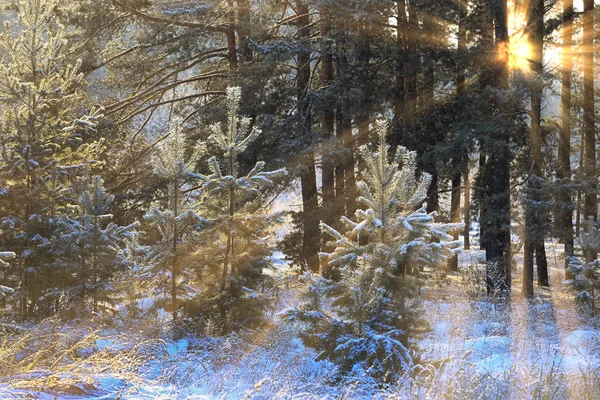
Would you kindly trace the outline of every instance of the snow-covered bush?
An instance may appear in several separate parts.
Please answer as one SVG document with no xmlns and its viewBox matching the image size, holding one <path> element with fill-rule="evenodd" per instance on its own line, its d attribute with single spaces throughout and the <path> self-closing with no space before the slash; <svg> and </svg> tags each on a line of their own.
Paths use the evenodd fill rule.
<svg viewBox="0 0 600 400">
<path fill-rule="evenodd" d="M 331 275 L 341 277 L 331 290 L 319 290 L 333 297 L 331 310 L 321 309 L 318 302 L 306 302 L 295 310 L 286 312 L 288 318 L 308 322 L 302 334 L 306 344 L 323 351 L 319 357 L 334 360 L 345 371 L 360 369 L 385 381 L 397 379 L 400 373 L 413 365 L 412 339 L 426 328 L 419 313 L 420 274 L 424 267 L 441 266 L 459 244 L 448 232 L 461 226 L 457 224 L 441 224 L 434 221 L 435 213 L 427 213 L 423 204 L 431 177 L 425 173 L 417 183 L 415 153 L 400 147 L 393 158 L 388 157 L 389 147 L 386 142 L 386 123 L 378 122 L 379 143 L 374 152 L 365 146 L 360 149 L 366 167 L 358 186 L 360 194 L 357 202 L 365 207 L 356 211 L 356 222 L 343 216 L 342 221 L 349 228 L 345 234 L 323 223 L 322 229 L 336 239 L 334 252 L 322 254 L 325 270 Z M 314 292 L 315 286 L 312 282 L 308 289 Z"/>
</svg>

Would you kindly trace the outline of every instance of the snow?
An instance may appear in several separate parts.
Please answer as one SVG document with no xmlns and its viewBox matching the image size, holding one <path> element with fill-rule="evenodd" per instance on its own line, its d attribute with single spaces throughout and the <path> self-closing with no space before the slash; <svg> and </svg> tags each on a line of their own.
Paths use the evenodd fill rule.
<svg viewBox="0 0 600 400">
<path fill-rule="evenodd" d="M 90 364 L 77 364 L 94 384 L 88 385 L 80 378 L 72 388 L 86 394 L 77 396 L 53 392 L 45 388 L 43 393 L 14 385 L 25 378 L 50 376 L 50 371 L 40 370 L 24 376 L 0 377 L 0 398 L 32 398 L 157 399 L 372 399 L 486 398 L 482 393 L 502 394 L 502 398 L 563 398 L 580 398 L 583 388 L 600 383 L 600 334 L 593 321 L 584 319 L 570 296 L 556 283 L 550 291 L 540 291 L 534 301 L 528 302 L 515 295 L 510 304 L 472 296 L 459 286 L 444 287 L 444 296 L 437 295 L 433 288 L 427 288 L 423 304 L 425 316 L 432 329 L 419 341 L 423 358 L 401 380 L 387 388 L 379 387 L 359 368 L 340 380 L 336 366 L 329 361 L 316 361 L 318 354 L 305 346 L 292 325 L 284 322 L 284 310 L 298 303 L 300 292 L 295 285 L 282 292 L 271 323 L 262 329 L 219 337 L 196 337 L 188 334 L 174 340 L 166 322 L 171 314 L 155 306 L 159 299 L 152 297 L 135 300 L 145 319 L 154 314 L 155 322 L 148 322 L 158 333 L 150 339 L 152 344 L 143 344 L 149 338 L 140 333 L 142 321 L 130 321 L 132 331 L 123 335 L 119 326 L 100 331 L 93 341 L 76 348 L 75 355 Z M 143 349 L 140 359 L 130 358 L 135 368 L 128 372 L 107 364 L 94 369 L 93 359 L 104 354 L 103 360 L 119 359 L 129 352 L 133 344 Z M 481 268 L 483 253 L 478 250 L 469 250 L 459 255 L 461 271 L 470 266 Z M 279 272 L 288 272 L 288 263 L 281 252 L 274 252 L 270 260 Z M 0 325 L 0 331 L 26 332 L 31 326 L 14 323 Z M 81 336 L 78 325 L 60 326 L 65 333 Z M 561 264 L 560 259 L 549 252 L 549 259 Z M 67 372 L 56 370 L 57 376 L 68 378 Z M 20 351 L 16 358 L 24 358 L 28 353 Z M 596 398 L 594 392 L 587 398 Z M 551 275 L 558 272 L 551 268 Z"/>
</svg>

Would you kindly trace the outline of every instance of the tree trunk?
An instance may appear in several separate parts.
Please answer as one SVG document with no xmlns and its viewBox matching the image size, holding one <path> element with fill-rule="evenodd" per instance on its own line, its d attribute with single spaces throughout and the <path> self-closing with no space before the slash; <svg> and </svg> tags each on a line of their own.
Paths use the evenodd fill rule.
<svg viewBox="0 0 600 400">
<path fill-rule="evenodd" d="M 250 5 L 249 0 L 237 0 L 238 10 L 238 21 L 236 29 L 237 31 L 237 39 L 239 54 L 239 61 L 242 63 L 249 63 L 252 59 L 252 51 L 248 42 L 248 37 L 250 36 L 252 27 L 250 19 Z"/>
<path fill-rule="evenodd" d="M 171 280 L 171 291 L 172 313 L 172 320 L 175 324 L 177 320 L 177 285 L 176 281 L 178 270 L 177 244 L 178 240 L 177 217 L 179 212 L 178 208 L 179 198 L 178 200 L 179 192 L 179 183 L 177 177 L 173 184 L 173 194 L 174 198 L 173 207 L 173 227 L 172 250 Z M 224 265 L 225 275 L 227 270 L 227 260 L 225 267 Z"/>
<path fill-rule="evenodd" d="M 460 207 L 461 192 L 460 188 L 461 184 L 461 161 L 456 155 L 452 161 L 451 195 L 450 219 L 452 223 L 459 223 L 461 218 Z M 456 254 L 449 259 L 449 270 L 458 271 L 458 255 Z M 460 231 L 456 230 L 452 233 L 454 240 L 458 240 Z"/>
<path fill-rule="evenodd" d="M 314 272 L 319 272 L 319 262 L 318 255 L 320 244 L 320 234 L 318 214 L 318 206 L 316 176 L 312 140 L 308 140 L 308 148 L 304 158 L 304 164 L 300 173 L 304 221 L 303 244 L 303 252 L 309 269 Z M 312 119 L 308 96 L 311 70 L 310 63 L 310 51 L 306 49 L 310 40 L 310 23 L 309 8 L 305 0 L 296 1 L 298 32 L 298 38 L 301 44 L 297 57 L 297 75 L 298 127 L 302 136 L 310 138 L 312 134 Z"/>
<path fill-rule="evenodd" d="M 463 207 L 464 229 L 463 233 L 464 237 L 464 250 L 470 250 L 470 232 L 471 228 L 470 207 L 470 193 L 471 191 L 469 173 L 469 157 L 468 152 L 465 159 L 463 178 L 464 176 L 464 203 Z"/>
<path fill-rule="evenodd" d="M 323 216 L 324 222 L 331 226 L 335 223 L 335 213 L 330 211 L 335 210 L 335 181 L 334 164 L 330 153 L 326 152 L 321 155 L 322 161 L 322 195 L 323 199 L 322 208 L 324 211 Z M 329 41 L 329 37 L 331 29 L 331 16 L 328 10 L 321 10 L 321 17 L 320 34 L 323 41 L 320 76 L 320 82 L 322 90 L 326 90 L 334 82 L 333 71 L 333 64 L 331 43 Z M 334 113 L 333 106 L 328 104 L 323 107 L 321 119 L 321 127 L 323 138 L 327 144 L 326 149 L 331 150 L 329 145 L 333 142 L 334 132 Z"/>
<path fill-rule="evenodd" d="M 572 202 L 571 179 L 571 169 L 570 162 L 571 146 L 570 142 L 572 126 L 571 119 L 571 91 L 572 69 L 572 52 L 573 0 L 563 0 L 563 14 L 564 24 L 562 34 L 562 76 L 561 99 L 561 126 L 559 142 L 557 175 L 559 188 L 557 194 L 557 201 L 556 229 L 564 246 L 565 260 L 565 271 L 568 266 L 570 257 L 574 256 L 573 221 L 573 212 L 574 206 Z M 566 279 L 573 278 L 566 271 Z"/>
<path fill-rule="evenodd" d="M 584 0 L 583 31 L 583 65 L 584 87 L 583 110 L 583 127 L 585 146 L 584 171 L 585 176 L 588 181 L 587 189 L 585 193 L 583 214 L 585 220 L 590 219 L 597 220 L 597 198 L 595 192 L 597 188 L 596 165 L 595 142 L 594 82 L 594 4 L 594 0 Z"/>
<path fill-rule="evenodd" d="M 227 50 L 229 71 L 232 72 L 237 70 L 238 60 L 237 50 L 236 43 L 236 33 L 235 8 L 232 0 L 229 0 L 229 4 L 227 16 L 228 22 L 226 33 Z"/>
<path fill-rule="evenodd" d="M 358 40 L 357 55 L 359 70 L 358 72 L 362 78 L 360 84 L 361 99 L 359 100 L 360 104 L 355 114 L 355 119 L 358 131 L 357 139 L 355 143 L 357 148 L 370 142 L 369 137 L 369 120 L 371 116 L 373 99 L 373 86 L 371 83 L 373 76 L 370 64 L 372 55 L 369 30 L 370 22 L 365 20 L 358 22 L 357 30 Z M 362 170 L 360 158 L 357 161 L 357 167 L 359 174 Z"/>
<path fill-rule="evenodd" d="M 492 294 L 501 291 L 509 291 L 511 286 L 510 251 L 510 213 L 509 134 L 508 130 L 502 130 L 494 138 L 494 144 L 489 150 L 489 171 L 485 175 L 484 217 L 482 222 L 485 226 L 485 235 L 483 239 L 486 251 L 488 293 Z M 507 4 L 506 0 L 495 0 L 494 5 L 494 18 L 496 50 L 497 48 L 495 79 L 495 87 L 502 90 L 508 88 L 508 39 Z"/>
<path fill-rule="evenodd" d="M 394 141 L 401 144 L 402 139 L 405 134 L 404 129 L 405 125 L 404 116 L 406 104 L 405 76 L 406 72 L 405 64 L 406 62 L 406 35 L 407 25 L 405 0 L 401 0 L 396 2 L 398 10 L 396 29 L 397 33 L 396 39 L 395 60 L 395 91 L 393 128 L 392 126 Z"/>
<path fill-rule="evenodd" d="M 529 210 L 526 217 L 525 238 L 531 245 L 525 247 L 531 254 L 535 251 L 536 257 L 538 285 L 543 286 L 549 286 L 548 271 L 545 253 L 545 235 L 546 211 L 538 206 L 543 203 L 543 198 L 542 145 L 541 118 L 543 58 L 544 1 L 545 0 L 533 0 L 530 4 L 528 25 L 530 33 L 529 39 L 531 47 L 531 70 L 532 74 L 531 93 L 531 121 L 529 138 L 531 158 L 531 171 L 528 181 L 529 194 L 526 206 Z M 527 261 L 534 257 L 525 254 L 524 269 L 533 270 L 533 265 L 528 265 Z"/>
<path fill-rule="evenodd" d="M 343 197 L 345 209 L 343 215 L 349 216 L 353 215 L 356 209 L 356 182 L 354 166 L 354 145 L 353 140 L 351 114 L 349 108 L 349 92 L 347 89 L 350 83 L 347 81 L 348 69 L 348 64 L 346 42 L 346 24 L 342 20 L 338 25 L 340 31 L 338 34 L 340 38 L 338 44 L 338 79 L 341 84 L 341 103 L 338 108 L 337 119 L 337 134 L 339 139 L 339 143 L 343 146 L 343 155 L 340 161 L 340 166 L 343 170 L 344 182 L 344 197 Z"/>
</svg>

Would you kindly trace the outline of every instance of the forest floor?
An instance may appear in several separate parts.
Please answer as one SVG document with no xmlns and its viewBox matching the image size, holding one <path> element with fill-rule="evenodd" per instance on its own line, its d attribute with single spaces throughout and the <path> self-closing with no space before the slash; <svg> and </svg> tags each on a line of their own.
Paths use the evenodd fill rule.
<svg viewBox="0 0 600 400">
<path fill-rule="evenodd" d="M 461 274 L 454 275 L 439 285 L 425 289 L 424 314 L 432 329 L 420 342 L 422 361 L 394 385 L 382 388 L 359 372 L 343 379 L 338 378 L 336 367 L 328 361 L 315 361 L 317 355 L 314 350 L 304 347 L 295 327 L 281 321 L 277 313 L 298 302 L 298 287 L 283 291 L 271 323 L 258 332 L 247 332 L 216 338 L 196 338 L 191 335 L 177 340 L 172 339 L 163 314 L 156 313 L 137 320 L 108 324 L 99 319 L 80 321 L 76 324 L 50 320 L 37 324 L 4 323 L 4 335 L 0 336 L 0 398 L 187 399 L 349 399 L 354 398 L 409 399 L 509 399 L 600 398 L 600 336 L 597 320 L 582 313 L 563 283 L 564 275 L 559 245 L 548 243 L 548 252 L 551 274 L 551 288 L 536 288 L 536 297 L 530 302 L 519 297 L 520 277 L 515 273 L 513 295 L 508 301 L 492 301 L 480 293 L 481 287 L 475 284 L 483 252 L 472 250 L 460 255 Z"/>
</svg>

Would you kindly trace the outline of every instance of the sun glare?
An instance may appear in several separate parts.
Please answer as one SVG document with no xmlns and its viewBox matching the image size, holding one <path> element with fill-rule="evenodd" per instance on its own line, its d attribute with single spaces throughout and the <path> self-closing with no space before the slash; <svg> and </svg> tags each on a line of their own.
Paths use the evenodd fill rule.
<svg viewBox="0 0 600 400">
<path fill-rule="evenodd" d="M 515 9 L 514 5 L 509 3 L 509 17 L 508 21 L 509 35 L 509 68 L 512 70 L 519 70 L 525 72 L 531 72 L 530 60 L 532 59 L 532 48 L 529 41 L 529 37 L 525 32 L 527 21 L 526 13 L 518 9 Z"/>
<path fill-rule="evenodd" d="M 509 40 L 509 67 L 513 70 L 519 70 L 525 72 L 530 72 L 530 67 L 531 53 L 532 49 L 527 36 L 521 32 L 511 36 Z"/>
</svg>

